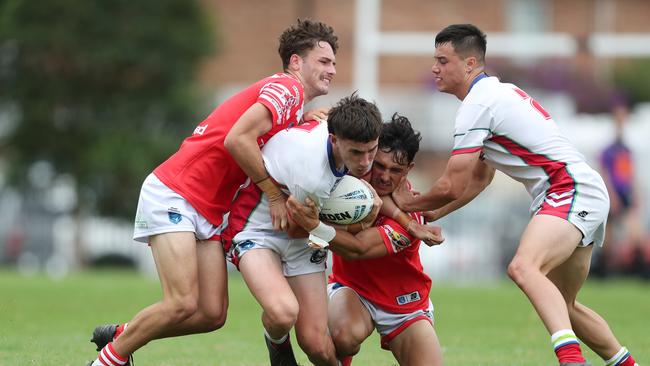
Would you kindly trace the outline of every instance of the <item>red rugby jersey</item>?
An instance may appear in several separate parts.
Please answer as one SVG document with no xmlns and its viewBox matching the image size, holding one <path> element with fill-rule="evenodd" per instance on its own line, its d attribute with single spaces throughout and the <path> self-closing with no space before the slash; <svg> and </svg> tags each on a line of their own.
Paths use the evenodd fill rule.
<svg viewBox="0 0 650 366">
<path fill-rule="evenodd" d="M 192 135 L 184 140 L 178 151 L 154 170 L 154 174 L 167 186 L 186 199 L 195 209 L 215 226 L 221 225 L 223 214 L 229 211 L 231 202 L 236 191 L 248 178 L 224 146 L 224 141 L 229 131 L 245 111 L 255 103 L 260 102 L 269 109 L 273 117 L 273 128 L 258 139 L 258 146 L 263 146 L 267 140 L 281 130 L 299 123 L 303 114 L 304 92 L 302 85 L 294 76 L 284 73 L 278 73 L 257 82 L 227 100 L 219 106 L 202 122 L 196 127 Z"/>
<path fill-rule="evenodd" d="M 375 229 L 379 230 L 389 254 L 383 257 L 378 258 L 348 261 L 332 252 L 333 264 L 332 272 L 329 277 L 329 283 L 336 282 L 351 288 L 359 294 L 383 310 L 395 313 L 408 313 L 428 307 L 428 298 L 431 286 L 431 280 L 423 271 L 419 255 L 420 241 L 413 237 L 404 228 L 391 218 L 380 215 L 375 223 Z M 423 222 L 420 213 L 409 214 L 419 222 Z"/>
</svg>

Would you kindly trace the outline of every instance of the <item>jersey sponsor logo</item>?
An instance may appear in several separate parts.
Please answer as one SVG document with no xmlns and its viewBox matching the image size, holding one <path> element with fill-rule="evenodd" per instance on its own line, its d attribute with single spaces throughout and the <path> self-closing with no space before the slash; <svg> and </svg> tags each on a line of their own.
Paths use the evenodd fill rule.
<svg viewBox="0 0 650 366">
<path fill-rule="evenodd" d="M 201 125 L 197 126 L 193 132 L 193 135 L 203 135 L 205 132 L 208 126 L 208 124 L 202 126 Z"/>
<path fill-rule="evenodd" d="M 384 225 L 383 228 L 395 252 L 401 251 L 407 248 L 411 245 L 411 241 L 407 236 L 396 230 L 390 225 Z"/>
<path fill-rule="evenodd" d="M 316 264 L 320 264 L 324 262 L 327 257 L 327 250 L 323 249 L 317 249 L 312 252 L 312 254 L 310 258 L 310 262 Z"/>
<path fill-rule="evenodd" d="M 575 189 L 561 193 L 551 193 L 546 196 L 545 201 L 548 204 L 553 207 L 557 207 L 569 204 L 572 202 L 574 193 L 575 193 Z"/>
<path fill-rule="evenodd" d="M 396 299 L 397 304 L 401 306 L 404 305 L 421 300 L 421 297 L 418 291 L 415 291 L 410 293 L 397 296 Z"/>
<path fill-rule="evenodd" d="M 168 210 L 168 216 L 171 223 L 176 224 L 177 224 L 182 221 L 182 216 L 180 213 L 179 209 L 178 209 L 174 207 L 169 207 Z"/>
</svg>

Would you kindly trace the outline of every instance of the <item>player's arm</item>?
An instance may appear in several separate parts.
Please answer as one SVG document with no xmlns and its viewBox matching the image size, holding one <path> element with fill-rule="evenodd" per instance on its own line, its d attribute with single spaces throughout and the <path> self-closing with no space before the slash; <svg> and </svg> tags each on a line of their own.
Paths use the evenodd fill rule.
<svg viewBox="0 0 650 366">
<path fill-rule="evenodd" d="M 259 137 L 270 131 L 273 125 L 271 112 L 262 103 L 255 103 L 239 118 L 227 135 L 224 142 L 226 148 L 249 178 L 267 195 L 270 206 L 273 225 L 276 230 L 280 229 L 285 230 L 287 226 L 287 215 L 285 205 L 286 197 L 278 187 L 274 184 L 265 168 L 259 146 L 257 141 Z"/>
<path fill-rule="evenodd" d="M 392 194 L 393 199 L 400 209 L 407 212 L 435 210 L 449 203 L 462 197 L 472 178 L 474 167 L 479 160 L 480 150 L 476 150 L 478 151 L 452 155 L 449 160 L 445 169 L 442 175 L 428 192 L 417 196 L 412 194 L 409 190 L 404 180 L 400 185 Z"/>
<path fill-rule="evenodd" d="M 436 210 L 433 210 L 428 218 L 433 221 L 437 220 L 462 207 L 473 200 L 477 196 L 492 182 L 495 173 L 495 169 L 486 164 L 483 160 L 479 159 L 476 163 L 472 171 L 472 177 L 463 194 L 457 199 Z"/>
<path fill-rule="evenodd" d="M 329 243 L 329 249 L 347 259 L 353 259 L 374 258 L 383 256 L 389 253 L 379 232 L 376 227 L 369 227 L 355 234 L 350 233 L 341 226 L 323 223 L 319 220 L 317 208 L 313 202 L 309 199 L 303 204 L 293 196 L 290 196 L 287 202 L 288 211 L 292 219 L 307 231 L 319 237 Z"/>
</svg>

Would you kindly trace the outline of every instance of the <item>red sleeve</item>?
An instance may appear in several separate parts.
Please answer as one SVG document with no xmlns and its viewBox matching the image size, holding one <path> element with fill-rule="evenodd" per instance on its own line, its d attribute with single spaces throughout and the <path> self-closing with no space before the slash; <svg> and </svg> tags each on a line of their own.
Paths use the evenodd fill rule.
<svg viewBox="0 0 650 366">
<path fill-rule="evenodd" d="M 376 227 L 380 234 L 387 249 L 389 254 L 394 254 L 402 251 L 418 243 L 417 239 L 407 232 L 407 230 L 394 220 L 385 216 L 382 216 L 378 219 Z M 413 218 L 421 222 L 421 216 L 416 213 L 412 213 Z"/>
<path fill-rule="evenodd" d="M 272 113 L 273 123 L 274 126 L 283 124 L 290 117 L 289 115 L 292 108 L 296 103 L 300 101 L 299 88 L 295 87 L 293 80 L 286 78 L 282 79 L 278 79 L 264 85 L 261 89 L 257 101 L 265 106 Z"/>
</svg>

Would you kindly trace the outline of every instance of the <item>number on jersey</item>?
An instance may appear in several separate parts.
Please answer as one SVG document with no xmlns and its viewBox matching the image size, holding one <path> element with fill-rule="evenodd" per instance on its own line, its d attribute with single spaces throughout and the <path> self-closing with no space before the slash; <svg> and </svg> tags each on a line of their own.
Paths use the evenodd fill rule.
<svg viewBox="0 0 650 366">
<path fill-rule="evenodd" d="M 530 97 L 527 93 L 522 90 L 518 88 L 514 88 L 514 91 L 519 95 L 525 100 L 529 100 L 530 104 L 535 109 L 547 120 L 551 119 L 551 117 L 549 113 L 542 107 L 540 103 L 535 100 L 534 98 Z"/>
</svg>

